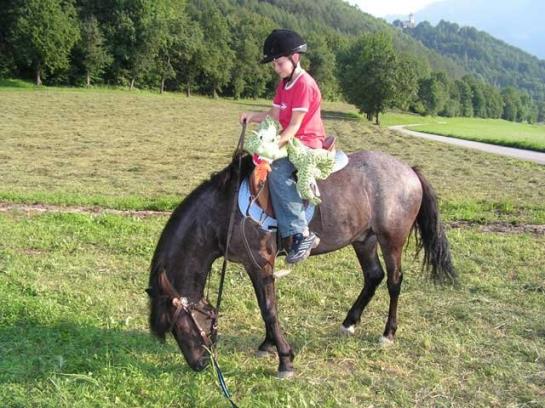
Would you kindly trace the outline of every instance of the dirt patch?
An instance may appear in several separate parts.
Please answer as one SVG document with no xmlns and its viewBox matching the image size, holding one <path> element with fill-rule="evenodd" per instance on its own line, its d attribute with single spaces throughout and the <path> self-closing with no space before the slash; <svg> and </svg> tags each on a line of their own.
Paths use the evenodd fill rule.
<svg viewBox="0 0 545 408">
<path fill-rule="evenodd" d="M 4 203 L 0 203 L 0 212 L 17 211 L 29 213 L 46 213 L 50 212 L 55 213 L 71 213 L 94 214 L 98 215 L 105 214 L 110 214 L 135 217 L 144 218 L 148 217 L 167 216 L 171 214 L 171 211 L 160 211 L 144 210 L 140 211 L 134 210 L 124 210 L 108 209 L 97 207 L 83 207 L 61 206 L 38 204 L 24 204 Z"/>
<path fill-rule="evenodd" d="M 545 235 L 545 225 L 539 224 L 514 224 L 507 222 L 489 222 L 484 224 L 466 221 L 454 221 L 447 224 L 450 228 L 476 228 L 481 232 L 504 233 L 529 233 L 539 235 Z"/>
<path fill-rule="evenodd" d="M 67 213 L 77 213 L 97 215 L 106 214 L 110 214 L 142 218 L 164 216 L 169 216 L 172 211 L 160 211 L 144 210 L 140 211 L 134 210 L 124 210 L 108 209 L 97 207 L 83 207 L 61 206 L 38 204 L 21 204 L 0 202 L 0 212 L 16 211 L 28 213 L 46 213 L 50 212 Z M 507 222 L 497 222 L 479 223 L 467 221 L 454 221 L 447 223 L 448 227 L 457 229 L 460 228 L 477 228 L 480 232 L 501 233 L 529 233 L 537 235 L 545 235 L 545 224 L 515 224 Z"/>
</svg>

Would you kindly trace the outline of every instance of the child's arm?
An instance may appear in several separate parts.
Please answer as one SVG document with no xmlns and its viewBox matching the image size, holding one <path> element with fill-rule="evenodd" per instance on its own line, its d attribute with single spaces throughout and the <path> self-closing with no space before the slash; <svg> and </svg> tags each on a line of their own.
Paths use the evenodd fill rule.
<svg viewBox="0 0 545 408">
<path fill-rule="evenodd" d="M 279 121 L 279 115 L 280 109 L 276 107 L 273 107 L 267 111 L 263 112 L 243 112 L 240 116 L 240 123 L 242 124 L 246 120 L 247 123 L 259 123 L 264 120 L 267 116 L 271 116 L 274 120 Z"/>
<path fill-rule="evenodd" d="M 302 111 L 292 111 L 291 121 L 287 127 L 282 131 L 280 139 L 278 143 L 280 148 L 290 140 L 290 139 L 294 137 L 301 125 L 306 112 Z"/>
</svg>

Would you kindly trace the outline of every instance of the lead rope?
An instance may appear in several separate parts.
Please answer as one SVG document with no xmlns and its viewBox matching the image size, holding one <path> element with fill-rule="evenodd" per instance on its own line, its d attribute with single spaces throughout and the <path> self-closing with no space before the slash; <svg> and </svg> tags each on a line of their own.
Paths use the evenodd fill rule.
<svg viewBox="0 0 545 408">
<path fill-rule="evenodd" d="M 236 180 L 230 216 L 228 226 L 227 237 L 225 246 L 224 257 L 221 273 L 216 308 L 216 322 L 213 322 L 213 325 L 217 324 L 217 320 L 219 317 L 221 302 L 226 270 L 228 261 L 228 251 L 231 238 L 238 195 L 240 184 L 240 180 L 242 164 L 242 157 L 245 133 L 247 124 L 244 119 L 241 132 L 235 153 L 236 158 L 238 155 L 238 166 L 236 174 Z M 218 363 L 214 346 L 216 340 L 214 337 L 210 349 L 205 348 L 209 353 L 215 373 L 218 379 L 219 384 L 224 396 L 229 400 L 232 408 L 239 408 L 232 399 L 232 396 L 228 389 L 224 376 Z"/>
</svg>

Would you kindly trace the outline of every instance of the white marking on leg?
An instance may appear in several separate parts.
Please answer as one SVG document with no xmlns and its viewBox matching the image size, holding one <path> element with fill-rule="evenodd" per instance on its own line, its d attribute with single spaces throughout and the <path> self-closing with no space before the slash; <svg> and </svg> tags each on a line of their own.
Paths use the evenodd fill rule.
<svg viewBox="0 0 545 408">
<path fill-rule="evenodd" d="M 275 354 L 267 351 L 259 350 L 257 350 L 256 353 L 256 357 L 259 358 L 267 358 L 274 355 Z"/>
<path fill-rule="evenodd" d="M 394 342 L 393 340 L 388 338 L 389 337 L 381 336 L 379 340 L 379 344 L 383 347 L 388 347 L 394 344 Z"/>
<path fill-rule="evenodd" d="M 352 325 L 348 327 L 345 327 L 345 326 L 341 324 L 340 329 L 341 334 L 347 336 L 351 336 L 355 334 L 355 325 Z"/>
<path fill-rule="evenodd" d="M 279 279 L 284 277 L 288 275 L 291 271 L 291 269 L 278 269 L 280 270 L 275 270 L 273 273 L 273 275 L 275 279 Z"/>
<path fill-rule="evenodd" d="M 294 375 L 294 371 L 278 371 L 278 373 L 277 375 L 279 379 L 288 379 L 293 377 Z"/>
</svg>

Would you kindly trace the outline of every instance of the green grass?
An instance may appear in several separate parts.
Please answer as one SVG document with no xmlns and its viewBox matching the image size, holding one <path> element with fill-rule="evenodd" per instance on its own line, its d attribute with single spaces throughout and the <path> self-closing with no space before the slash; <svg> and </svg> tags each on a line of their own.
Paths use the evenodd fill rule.
<svg viewBox="0 0 545 408">
<path fill-rule="evenodd" d="M 336 331 L 361 288 L 362 278 L 355 256 L 349 248 L 305 261 L 277 285 L 281 323 L 296 354 L 296 377 L 288 382 L 275 379 L 277 359 L 257 360 L 253 355 L 264 333 L 252 285 L 239 266 L 230 264 L 220 322 L 219 359 L 234 397 L 241 407 L 452 406 L 515 406 L 536 407 L 545 405 L 545 334 L 542 317 L 545 306 L 544 235 L 481 233 L 477 228 L 447 230 L 456 266 L 462 276 L 460 289 L 434 287 L 423 279 L 411 245 L 403 258 L 405 275 L 399 309 L 398 341 L 392 348 L 381 349 L 377 340 L 383 329 L 388 307 L 388 295 L 384 284 L 377 292 L 353 338 L 341 338 Z M 162 345 L 148 334 L 146 288 L 150 259 L 167 216 L 139 218 L 134 216 L 48 213 L 39 215 L 16 210 L 0 213 L 0 407 L 140 406 L 205 407 L 227 406 L 210 371 L 194 374 L 185 364 L 172 338 Z M 244 110 L 266 110 L 270 101 L 237 101 L 101 89 L 32 89 L 1 88 L 0 97 L 0 202 L 49 204 L 121 209 L 171 209 L 202 180 L 228 163 L 239 136 L 238 113 Z M 421 169 L 440 195 L 443 219 L 545 224 L 545 166 L 401 136 L 360 119 L 353 108 L 343 103 L 326 103 L 324 109 L 326 127 L 346 152 L 364 149 L 385 151 Z M 212 294 L 218 284 L 219 260 L 213 267 Z"/>
<path fill-rule="evenodd" d="M 32 91 L 32 97 L 21 91 L 0 92 L 0 201 L 112 207 L 122 209 L 170 209 L 204 179 L 227 164 L 240 134 L 238 115 L 243 110 L 265 110 L 271 102 L 263 100 L 214 100 L 210 98 L 101 89 L 44 89 Z M 503 221 L 539 223 L 545 219 L 545 167 L 539 165 L 399 135 L 387 129 L 377 127 L 359 118 L 353 107 L 342 103 L 326 103 L 323 108 L 327 132 L 338 136 L 339 147 L 348 152 L 363 149 L 385 151 L 411 164 L 420 166 L 441 197 L 442 209 L 446 218 L 458 217 L 459 211 L 450 215 L 450 209 L 464 208 L 464 219 L 483 221 L 500 217 Z M 509 212 L 499 211 L 495 208 L 511 208 Z"/>
<path fill-rule="evenodd" d="M 383 117 L 383 126 L 418 124 L 410 129 L 423 132 L 494 144 L 518 148 L 527 149 L 545 152 L 545 125 L 533 125 L 525 123 L 519 123 L 496 119 L 462 118 L 424 117 L 416 115 L 389 113 Z"/>
<path fill-rule="evenodd" d="M 399 406 L 540 406 L 545 403 L 544 385 L 545 341 L 542 313 L 545 306 L 543 265 L 545 261 L 544 236 L 482 234 L 472 230 L 453 230 L 449 232 L 455 262 L 462 275 L 462 289 L 437 288 L 421 279 L 418 265 L 408 251 L 404 260 L 405 278 L 399 310 L 398 341 L 392 348 L 382 349 L 377 345 L 387 312 L 387 290 L 382 285 L 353 338 L 341 338 L 336 332 L 348 308 L 357 296 L 362 279 L 354 254 L 350 249 L 308 260 L 277 285 L 282 325 L 296 352 L 296 379 L 282 382 L 275 379 L 276 359 L 258 360 L 253 355 L 264 331 L 250 281 L 237 266 L 230 266 L 220 324 L 220 361 L 235 399 L 242 406 Z M 141 219 L 111 215 L 51 214 L 33 216 L 15 212 L 0 215 L 0 235 L 7 238 L 0 245 L 0 310 L 0 397 L 4 406 L 226 406 L 209 370 L 198 375 L 187 368 L 172 339 L 163 345 L 153 339 L 147 331 L 147 300 L 143 290 L 147 283 L 147 267 L 165 217 Z M 215 264 L 212 285 L 215 289 L 220 265 Z"/>
<path fill-rule="evenodd" d="M 38 87 L 34 84 L 30 82 L 17 79 L 6 79 L 0 78 L 0 89 L 5 90 L 12 88 L 19 89 L 31 89 L 36 88 Z"/>
</svg>

